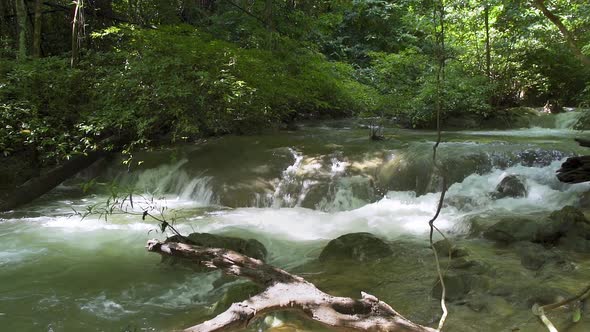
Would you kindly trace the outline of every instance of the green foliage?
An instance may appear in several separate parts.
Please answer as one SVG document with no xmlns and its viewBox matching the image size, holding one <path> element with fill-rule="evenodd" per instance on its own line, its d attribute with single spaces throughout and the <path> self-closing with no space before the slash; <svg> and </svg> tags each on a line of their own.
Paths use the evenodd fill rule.
<svg viewBox="0 0 590 332">
<path fill-rule="evenodd" d="M 361 115 L 394 117 L 408 127 L 431 127 L 436 114 L 437 104 L 441 103 L 444 118 L 454 117 L 487 118 L 494 108 L 518 105 L 542 105 L 548 98 L 557 99 L 564 105 L 590 105 L 589 72 L 571 52 L 564 38 L 553 24 L 529 3 L 521 1 L 449 1 L 445 3 L 445 53 L 436 37 L 441 33 L 433 6 L 436 2 L 416 0 L 257 1 L 237 2 L 196 2 L 128 1 L 105 2 L 114 15 L 135 24 L 114 25 L 115 21 L 109 18 L 88 15 L 81 62 L 75 69 L 69 66 L 70 19 L 57 15 L 43 16 L 44 51 L 48 57 L 14 62 L 17 34 L 10 29 L 0 31 L 0 120 L 8 125 L 0 127 L 0 151 L 9 155 L 23 149 L 34 149 L 43 163 L 50 163 L 97 148 L 104 137 L 123 135 L 129 142 L 123 150 L 131 156 L 132 150 L 163 139 L 169 141 L 188 140 L 194 137 L 232 133 L 252 133 L 300 119 Z M 586 55 L 590 46 L 590 5 L 582 1 L 555 0 L 550 9 L 561 17 Z M 439 86 L 436 77 L 441 56 L 445 58 L 445 82 Z M 490 53 L 486 47 L 486 32 L 490 34 Z"/>
<path fill-rule="evenodd" d="M 379 106 L 382 113 L 397 117 L 404 124 L 411 127 L 431 127 L 435 121 L 438 98 L 438 92 L 436 80 L 436 68 L 428 56 L 416 49 L 408 49 L 399 53 L 371 53 L 373 60 L 372 71 L 367 74 L 376 87 L 383 95 Z M 482 117 L 487 117 L 491 109 L 489 101 L 493 91 L 493 86 L 487 77 L 468 73 L 460 63 L 451 63 L 446 67 L 445 82 L 441 86 L 440 94 L 443 112 L 443 117 L 459 117 L 465 114 L 470 113 Z"/>
<path fill-rule="evenodd" d="M 76 68 L 69 68 L 68 58 L 52 57 L 20 63 L 4 61 L 5 80 L 0 91 L 0 100 L 6 101 L 7 105 L 17 105 L 14 121 L 19 120 L 2 144 L 7 154 L 18 144 L 35 146 L 43 159 L 58 161 L 75 153 L 81 153 L 96 147 L 95 138 L 113 135 L 125 135 L 132 142 L 124 149 L 130 153 L 133 147 L 140 147 L 155 139 L 184 140 L 200 136 L 234 133 L 252 133 L 300 118 L 331 117 L 349 115 L 374 108 L 376 92 L 354 80 L 354 70 L 347 64 L 327 61 L 323 55 L 299 46 L 287 37 L 275 37 L 275 50 L 244 48 L 236 44 L 219 40 L 189 25 L 161 26 L 157 29 L 139 29 L 133 26 L 123 25 L 109 28 L 94 34 L 95 44 L 100 46 L 101 51 L 87 53 Z M 25 141 L 18 132 L 24 128 L 31 132 Z"/>
<path fill-rule="evenodd" d="M 5 156 L 26 149 L 36 150 L 40 164 L 51 164 L 62 159 L 68 159 L 75 154 L 84 153 L 96 149 L 95 136 L 100 134 L 100 128 L 95 124 L 83 122 L 85 108 L 88 103 L 89 95 L 85 92 L 86 82 L 80 70 L 70 69 L 66 59 L 49 57 L 35 61 L 19 63 L 0 61 L 0 65 L 5 74 L 0 82 L 0 121 L 3 125 L 0 129 L 0 150 Z"/>
<path fill-rule="evenodd" d="M 98 78 L 93 87 L 93 98 L 100 106 L 97 110 L 103 119 L 109 120 L 105 126 L 119 128 L 133 128 L 140 138 L 157 133 L 172 133 L 174 139 L 200 134 L 220 134 L 232 132 L 249 132 L 259 129 L 261 124 L 273 125 L 280 121 L 300 117 L 349 114 L 358 106 L 357 96 L 350 96 L 347 89 L 361 90 L 350 76 L 352 72 L 346 65 L 327 62 L 321 54 L 291 46 L 288 38 L 277 40 L 279 48 L 274 51 L 242 48 L 234 44 L 217 40 L 189 26 L 169 26 L 154 30 L 146 30 L 123 27 L 101 34 L 100 38 L 113 38 L 130 41 L 116 46 L 117 54 L 97 54 L 102 72 L 96 74 Z M 92 58 L 88 61 L 96 64 L 98 59 Z"/>
</svg>

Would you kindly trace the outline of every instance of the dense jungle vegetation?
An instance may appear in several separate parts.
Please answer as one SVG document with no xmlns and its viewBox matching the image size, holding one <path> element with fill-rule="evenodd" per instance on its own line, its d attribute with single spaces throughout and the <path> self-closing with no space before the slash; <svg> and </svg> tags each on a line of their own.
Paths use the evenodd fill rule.
<svg viewBox="0 0 590 332">
<path fill-rule="evenodd" d="M 400 125 L 412 128 L 433 128 L 438 92 L 442 95 L 442 119 L 463 118 L 476 126 L 479 120 L 504 114 L 498 110 L 516 106 L 542 106 L 548 99 L 567 106 L 589 105 L 590 4 L 586 1 L 500 0 L 414 0 L 392 1 L 373 0 L 301 1 L 202 0 L 160 1 L 105 0 L 51 1 L 7 0 L 0 6 L 2 51 L 0 57 L 0 151 L 5 156 L 25 153 L 41 166 L 52 165 L 79 153 L 97 149 L 102 139 L 114 135 L 125 136 L 127 150 L 156 141 L 182 141 L 210 135 L 255 133 L 268 128 L 279 128 L 297 120 L 357 116 L 377 116 L 394 119 Z"/>
</svg>

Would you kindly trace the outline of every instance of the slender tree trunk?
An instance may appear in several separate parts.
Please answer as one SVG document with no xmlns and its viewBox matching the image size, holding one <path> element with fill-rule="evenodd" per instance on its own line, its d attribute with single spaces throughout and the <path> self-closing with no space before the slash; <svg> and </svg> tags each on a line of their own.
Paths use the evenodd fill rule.
<svg viewBox="0 0 590 332">
<path fill-rule="evenodd" d="M 35 3 L 34 29 L 33 40 L 33 55 L 36 59 L 41 57 L 41 42 L 42 20 L 42 0 L 36 0 Z"/>
<path fill-rule="evenodd" d="M 545 5 L 544 0 L 533 0 L 534 6 L 542 12 L 544 16 L 550 20 L 559 30 L 563 36 L 566 40 L 569 47 L 574 54 L 585 66 L 590 67 L 590 57 L 584 54 L 578 46 L 576 41 L 573 35 L 562 22 L 560 17 L 551 12 Z"/>
<path fill-rule="evenodd" d="M 296 6 L 296 4 L 295 0 L 289 0 L 285 1 L 287 2 L 287 9 L 290 11 L 294 10 Z"/>
<path fill-rule="evenodd" d="M 445 38 L 445 9 L 444 0 L 439 0 L 435 6 L 435 30 L 436 30 L 440 29 L 438 33 L 435 31 L 436 35 L 438 53 L 437 55 L 438 67 L 436 76 L 437 90 L 437 128 L 440 128 L 441 114 L 444 109 L 444 90 L 446 57 Z M 440 136 L 437 142 L 437 146 L 440 141 Z"/>
<path fill-rule="evenodd" d="M 5 3 L 4 1 L 0 1 L 0 36 L 9 34 L 6 28 L 7 27 L 6 18 L 6 17 L 8 14 L 5 7 Z"/>
<path fill-rule="evenodd" d="M 267 27 L 268 30 L 272 32 L 274 28 L 273 17 L 273 7 L 272 0 L 266 0 L 265 2 L 264 17 Z"/>
<path fill-rule="evenodd" d="M 487 3 L 484 8 L 484 12 L 485 34 L 485 43 L 486 49 L 485 47 L 486 57 L 486 75 L 490 78 L 492 77 L 491 68 L 491 50 L 490 39 L 489 18 L 489 6 Z"/>
<path fill-rule="evenodd" d="M 93 14 L 93 22 L 99 22 L 92 26 L 106 27 L 112 25 L 114 16 L 112 4 L 112 0 L 88 0 L 89 9 Z"/>
<path fill-rule="evenodd" d="M 80 41 L 79 41 L 81 26 L 83 26 L 83 17 L 82 13 L 84 4 L 83 0 L 75 0 L 74 3 L 74 10 L 72 22 L 71 50 L 71 65 L 72 67 L 76 66 L 79 61 L 79 55 Z"/>
<path fill-rule="evenodd" d="M 265 2 L 264 13 L 264 19 L 265 23 L 268 33 L 268 48 L 272 50 L 273 48 L 274 50 L 274 37 L 273 35 L 275 30 L 273 16 L 273 0 L 266 0 Z"/>
<path fill-rule="evenodd" d="M 27 52 L 27 37 L 26 39 L 27 31 L 27 13 L 26 6 L 23 0 L 16 0 L 16 9 L 18 30 L 18 53 L 17 58 L 21 61 L 26 60 Z"/>
</svg>

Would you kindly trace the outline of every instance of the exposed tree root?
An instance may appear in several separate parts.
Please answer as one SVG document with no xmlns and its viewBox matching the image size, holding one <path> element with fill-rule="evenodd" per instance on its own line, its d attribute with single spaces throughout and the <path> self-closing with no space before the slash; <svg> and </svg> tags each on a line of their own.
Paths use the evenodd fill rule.
<svg viewBox="0 0 590 332">
<path fill-rule="evenodd" d="M 172 242 L 164 243 L 157 240 L 150 240 L 147 244 L 148 251 L 167 256 L 181 257 L 212 269 L 218 269 L 229 275 L 248 278 L 254 282 L 265 287 L 264 291 L 242 302 L 232 304 L 229 309 L 210 320 L 186 329 L 185 332 L 227 331 L 246 327 L 250 322 L 256 318 L 275 311 L 297 311 L 310 319 L 337 330 L 352 331 L 434 332 L 434 329 L 413 323 L 405 318 L 384 302 L 369 294 L 362 292 L 362 299 L 357 300 L 345 297 L 336 297 L 323 292 L 304 279 L 258 260 L 227 249 L 208 248 Z"/>
</svg>

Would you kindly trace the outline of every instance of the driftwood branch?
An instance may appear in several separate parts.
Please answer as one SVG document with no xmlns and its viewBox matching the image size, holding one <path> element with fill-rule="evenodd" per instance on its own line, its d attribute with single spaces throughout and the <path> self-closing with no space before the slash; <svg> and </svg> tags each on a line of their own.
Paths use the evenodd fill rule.
<svg viewBox="0 0 590 332">
<path fill-rule="evenodd" d="M 369 294 L 361 293 L 363 298 L 357 300 L 350 298 L 333 296 L 323 292 L 304 279 L 258 260 L 227 249 L 209 248 L 172 242 L 164 243 L 157 240 L 150 240 L 147 244 L 148 251 L 158 253 L 164 256 L 171 256 L 183 258 L 212 269 L 218 269 L 226 274 L 241 277 L 245 277 L 265 287 L 264 291 L 242 302 L 232 304 L 229 309 L 210 320 L 185 329 L 185 332 L 227 331 L 245 327 L 256 318 L 275 311 L 297 311 L 310 319 L 337 330 L 356 331 L 434 332 L 434 329 L 413 323 L 405 318 L 384 302 Z"/>
</svg>

